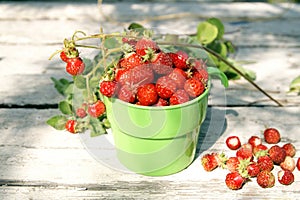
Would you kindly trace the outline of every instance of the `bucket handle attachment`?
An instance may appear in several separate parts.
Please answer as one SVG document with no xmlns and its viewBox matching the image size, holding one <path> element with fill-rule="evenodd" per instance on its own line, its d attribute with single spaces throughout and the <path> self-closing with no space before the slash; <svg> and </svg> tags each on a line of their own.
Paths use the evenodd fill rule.
<svg viewBox="0 0 300 200">
<path fill-rule="evenodd" d="M 219 78 L 223 86 L 226 88 L 229 86 L 227 76 L 221 71 L 217 68 L 215 67 L 207 67 L 207 71 L 210 76 L 215 76 Z"/>
</svg>

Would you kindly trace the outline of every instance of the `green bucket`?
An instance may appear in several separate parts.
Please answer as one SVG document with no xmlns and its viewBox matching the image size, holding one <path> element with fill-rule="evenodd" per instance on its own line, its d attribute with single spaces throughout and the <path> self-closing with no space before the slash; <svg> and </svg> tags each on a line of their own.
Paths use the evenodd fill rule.
<svg viewBox="0 0 300 200">
<path fill-rule="evenodd" d="M 204 93 L 198 97 L 186 103 L 177 105 L 156 107 L 150 106 L 143 106 L 127 103 L 118 99 L 104 97 L 104 102 L 106 106 L 108 120 L 110 121 L 113 136 L 118 158 L 123 165 L 130 170 L 137 173 L 150 176 L 162 176 L 176 173 L 184 169 L 190 165 L 194 159 L 197 145 L 200 127 L 205 118 L 207 109 L 208 97 L 210 86 L 210 80 L 208 86 Z"/>
</svg>

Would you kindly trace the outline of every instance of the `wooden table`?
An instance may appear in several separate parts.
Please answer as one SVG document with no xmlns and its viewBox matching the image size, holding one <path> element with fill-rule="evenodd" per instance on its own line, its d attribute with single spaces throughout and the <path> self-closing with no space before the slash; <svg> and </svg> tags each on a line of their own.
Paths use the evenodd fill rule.
<svg viewBox="0 0 300 200">
<path fill-rule="evenodd" d="M 282 135 L 281 143 L 292 142 L 299 150 L 300 142 L 299 138 L 300 102 L 299 96 L 287 94 L 291 80 L 300 74 L 300 49 L 300 5 L 292 4 L 273 5 L 262 3 L 199 3 L 192 2 L 170 3 L 127 3 L 103 4 L 103 13 L 122 23 L 116 24 L 106 20 L 100 13 L 96 3 L 10 3 L 0 2 L 0 134 L 0 199 L 256 199 L 300 199 L 300 171 L 295 171 L 295 182 L 289 186 L 280 185 L 277 180 L 275 187 L 268 189 L 262 189 L 253 181 L 246 184 L 241 190 L 235 191 L 229 190 L 224 183 L 226 171 L 219 169 L 211 173 L 205 172 L 200 163 L 201 156 L 207 152 L 224 152 L 230 154 L 223 141 L 230 135 L 239 135 L 243 143 L 252 135 L 261 136 L 266 125 L 278 128 Z M 148 177 L 115 169 L 95 160 L 85 148 L 80 136 L 54 130 L 44 123 L 51 116 L 58 113 L 56 106 L 61 97 L 54 89 L 50 77 L 68 77 L 64 72 L 64 64 L 57 58 L 48 62 L 48 57 L 56 50 L 61 48 L 62 40 L 70 36 L 76 30 L 84 30 L 89 34 L 98 33 L 100 25 L 108 32 L 123 30 L 124 23 L 147 18 L 162 15 L 166 16 L 165 21 L 155 17 L 145 23 L 150 27 L 160 27 L 178 31 L 185 34 L 194 33 L 199 22 L 209 17 L 218 17 L 225 23 L 226 31 L 225 37 L 237 45 L 238 50 L 233 59 L 249 62 L 243 66 L 253 70 L 257 73 L 256 83 L 282 103 L 285 107 L 279 107 L 243 79 L 230 82 L 230 87 L 224 91 L 216 82 L 211 92 L 207 117 L 201 129 L 201 137 L 202 145 L 198 147 L 198 157 L 187 169 L 177 174 L 163 177 Z M 173 19 L 175 13 L 179 18 Z M 300 155 L 297 151 L 296 158 Z"/>
</svg>

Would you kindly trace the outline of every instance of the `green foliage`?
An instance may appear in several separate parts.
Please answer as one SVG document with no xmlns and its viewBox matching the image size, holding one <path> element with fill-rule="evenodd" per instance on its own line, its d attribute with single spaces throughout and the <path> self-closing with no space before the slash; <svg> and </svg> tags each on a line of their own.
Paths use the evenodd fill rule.
<svg viewBox="0 0 300 200">
<path fill-rule="evenodd" d="M 87 110 L 88 104 L 95 101 L 100 98 L 97 95 L 99 88 L 99 82 L 101 78 L 104 71 L 104 65 L 100 65 L 99 63 L 102 62 L 102 57 L 99 53 L 93 60 L 89 59 L 83 58 L 85 65 L 85 70 L 82 75 L 72 76 L 73 80 L 61 79 L 57 79 L 51 76 L 51 80 L 53 81 L 55 89 L 65 98 L 57 104 L 61 115 L 54 116 L 47 120 L 47 124 L 58 130 L 65 130 L 65 124 L 68 119 L 77 119 L 77 125 L 76 130 L 83 131 L 89 129 L 91 130 L 91 137 L 99 136 L 106 133 L 106 130 L 110 125 L 106 117 L 94 118 L 88 115 L 83 118 L 79 118 L 76 114 L 76 110 L 79 108 L 83 108 Z M 109 47 L 114 47 L 116 41 L 111 39 L 104 44 Z M 83 102 L 87 105 L 83 106 Z"/>
<path fill-rule="evenodd" d="M 215 52 L 219 55 L 224 59 L 228 61 L 238 69 L 246 76 L 252 80 L 255 80 L 256 76 L 254 72 L 250 70 L 246 69 L 241 66 L 235 61 L 230 58 L 230 54 L 235 52 L 234 45 L 229 41 L 223 38 L 225 31 L 224 25 L 219 19 L 215 18 L 211 18 L 198 24 L 196 36 L 197 41 L 205 47 Z M 238 79 L 242 76 L 221 60 L 213 55 L 209 54 L 210 58 L 214 65 L 220 69 L 221 71 L 225 73 L 228 79 Z"/>
<path fill-rule="evenodd" d="M 289 88 L 289 93 L 297 93 L 295 94 L 300 95 L 300 76 L 297 77 L 291 81 Z"/>
<path fill-rule="evenodd" d="M 67 117 L 63 115 L 57 115 L 55 116 L 54 116 L 49 119 L 48 119 L 46 123 L 54 128 L 58 130 L 63 130 L 65 129 L 65 125 L 67 121 Z"/>
</svg>

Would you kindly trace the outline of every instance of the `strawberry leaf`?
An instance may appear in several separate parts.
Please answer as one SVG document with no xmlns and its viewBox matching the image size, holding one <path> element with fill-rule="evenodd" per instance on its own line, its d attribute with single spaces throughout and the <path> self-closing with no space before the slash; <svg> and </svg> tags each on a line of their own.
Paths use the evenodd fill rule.
<svg viewBox="0 0 300 200">
<path fill-rule="evenodd" d="M 300 95 L 300 76 L 296 77 L 295 80 L 294 78 L 290 84 L 289 89 L 289 93 L 297 93 L 295 94 Z"/>
<path fill-rule="evenodd" d="M 47 120 L 46 123 L 51 126 L 57 130 L 63 130 L 65 129 L 65 125 L 67 121 L 67 118 L 65 116 L 61 115 L 57 115 L 55 116 L 54 116 Z"/>
<path fill-rule="evenodd" d="M 91 116 L 90 121 L 89 127 L 91 131 L 90 136 L 93 137 L 99 136 L 106 133 L 106 129 L 104 128 L 102 124 L 97 118 L 92 118 Z"/>
<path fill-rule="evenodd" d="M 207 22 L 217 27 L 218 30 L 217 39 L 222 39 L 225 31 L 224 25 L 223 24 L 219 19 L 215 18 L 211 18 L 207 20 Z"/>
<path fill-rule="evenodd" d="M 144 27 L 140 24 L 134 22 L 132 23 L 128 26 L 128 30 L 142 29 L 144 29 Z"/>
<path fill-rule="evenodd" d="M 212 42 L 217 38 L 218 34 L 218 30 L 216 26 L 208 22 L 203 22 L 199 24 L 197 28 L 197 37 L 198 41 L 202 44 L 208 44 Z"/>
<path fill-rule="evenodd" d="M 63 78 L 58 80 L 56 78 L 52 77 L 51 76 L 51 80 L 54 82 L 54 86 L 58 92 L 62 95 L 66 95 L 66 93 L 65 92 L 71 83 L 69 80 Z"/>
<path fill-rule="evenodd" d="M 85 89 L 86 87 L 86 79 L 81 75 L 77 75 L 79 76 L 74 76 L 74 83 L 77 88 L 81 89 Z"/>
<path fill-rule="evenodd" d="M 66 101 L 63 101 L 59 102 L 59 106 L 58 104 L 59 109 L 63 114 L 70 115 L 72 114 L 72 106 Z"/>
</svg>

